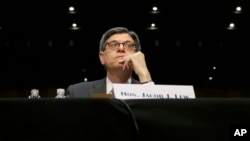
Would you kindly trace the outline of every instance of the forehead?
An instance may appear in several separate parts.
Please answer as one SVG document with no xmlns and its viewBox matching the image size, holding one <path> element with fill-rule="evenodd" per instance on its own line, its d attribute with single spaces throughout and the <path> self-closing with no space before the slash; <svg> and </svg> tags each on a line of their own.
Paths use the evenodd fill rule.
<svg viewBox="0 0 250 141">
<path fill-rule="evenodd" d="M 127 33 L 118 33 L 120 34 L 115 34 L 111 36 L 110 37 L 107 41 L 107 42 L 112 41 L 117 41 L 121 42 L 125 41 L 129 41 L 133 42 L 134 41 L 131 36 Z"/>
</svg>

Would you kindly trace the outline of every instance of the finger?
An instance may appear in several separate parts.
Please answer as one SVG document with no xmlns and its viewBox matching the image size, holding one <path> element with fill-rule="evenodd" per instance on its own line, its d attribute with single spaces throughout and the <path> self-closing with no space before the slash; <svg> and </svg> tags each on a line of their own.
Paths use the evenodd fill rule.
<svg viewBox="0 0 250 141">
<path fill-rule="evenodd" d="M 126 61 L 124 60 L 123 66 L 123 70 L 127 69 L 126 68 Z"/>
<path fill-rule="evenodd" d="M 128 70 L 130 68 L 129 65 L 130 60 L 127 58 L 126 57 L 123 68 L 125 71 L 125 69 Z"/>
<path fill-rule="evenodd" d="M 129 60 L 126 64 L 126 69 L 128 70 L 133 68 L 132 62 L 130 61 Z"/>
<path fill-rule="evenodd" d="M 124 61 L 123 70 L 129 69 L 128 68 L 127 64 L 128 64 L 126 60 Z"/>
</svg>

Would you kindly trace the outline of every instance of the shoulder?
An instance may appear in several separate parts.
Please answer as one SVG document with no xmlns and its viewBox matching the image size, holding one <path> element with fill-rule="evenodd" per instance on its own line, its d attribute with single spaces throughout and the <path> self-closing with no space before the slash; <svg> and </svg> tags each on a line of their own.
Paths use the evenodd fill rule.
<svg viewBox="0 0 250 141">
<path fill-rule="evenodd" d="M 69 87 L 77 87 L 90 86 L 100 82 L 102 80 L 100 79 L 101 80 L 97 80 L 91 81 L 81 82 L 69 85 Z"/>
<path fill-rule="evenodd" d="M 99 79 L 101 80 L 96 80 L 92 81 L 82 82 L 69 85 L 67 89 L 67 93 L 68 97 L 89 97 L 89 96 L 92 92 L 92 91 L 96 89 L 96 87 L 102 85 L 100 86 L 104 85 L 105 81 L 105 79 Z"/>
<path fill-rule="evenodd" d="M 105 80 L 102 79 L 98 79 L 100 80 L 89 81 L 77 83 L 69 85 L 68 88 L 79 88 L 82 87 L 80 88 L 86 87 L 90 87 L 97 84 L 101 83 Z"/>
</svg>

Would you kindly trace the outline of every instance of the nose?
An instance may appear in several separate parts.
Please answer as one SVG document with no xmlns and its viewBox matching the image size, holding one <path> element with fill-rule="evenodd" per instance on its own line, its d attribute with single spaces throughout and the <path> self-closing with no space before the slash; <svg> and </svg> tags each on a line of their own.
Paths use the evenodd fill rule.
<svg viewBox="0 0 250 141">
<path fill-rule="evenodd" d="M 124 45 L 123 43 L 119 43 L 118 51 L 119 50 L 125 50 Z"/>
</svg>

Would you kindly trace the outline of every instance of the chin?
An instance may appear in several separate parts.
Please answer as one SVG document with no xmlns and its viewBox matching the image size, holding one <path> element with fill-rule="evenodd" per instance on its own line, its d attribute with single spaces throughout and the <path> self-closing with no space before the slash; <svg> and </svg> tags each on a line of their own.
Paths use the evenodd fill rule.
<svg viewBox="0 0 250 141">
<path fill-rule="evenodd" d="M 112 67 L 115 69 L 123 69 L 123 65 L 119 64 Z"/>
</svg>

